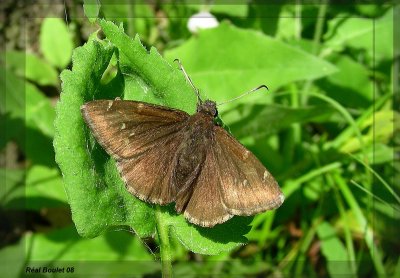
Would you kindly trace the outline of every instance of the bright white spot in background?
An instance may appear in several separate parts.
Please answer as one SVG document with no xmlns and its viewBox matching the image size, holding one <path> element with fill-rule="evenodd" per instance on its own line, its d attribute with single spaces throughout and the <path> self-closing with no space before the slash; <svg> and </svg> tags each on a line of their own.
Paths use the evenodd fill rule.
<svg viewBox="0 0 400 278">
<path fill-rule="evenodd" d="M 188 30 L 192 33 L 197 33 L 199 29 L 204 29 L 213 28 L 217 27 L 219 23 L 218 22 L 217 20 L 211 13 L 207 12 L 200 12 L 191 16 L 187 24 Z"/>
</svg>

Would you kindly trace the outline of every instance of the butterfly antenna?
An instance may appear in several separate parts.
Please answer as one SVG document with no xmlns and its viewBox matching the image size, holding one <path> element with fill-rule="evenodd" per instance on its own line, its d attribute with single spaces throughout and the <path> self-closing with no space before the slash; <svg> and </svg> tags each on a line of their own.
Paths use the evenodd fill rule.
<svg viewBox="0 0 400 278">
<path fill-rule="evenodd" d="M 249 91 L 238 96 L 234 98 L 217 104 L 217 106 L 223 105 L 224 104 L 229 103 L 233 101 L 243 97 L 258 90 L 262 88 L 267 88 L 265 89 L 269 90 L 267 86 L 265 85 L 261 85 Z"/>
<path fill-rule="evenodd" d="M 191 79 L 186 72 L 182 64 L 179 59 L 175 59 L 174 62 L 178 62 L 180 69 L 183 73 L 186 79 L 192 87 L 195 92 L 197 96 L 198 101 L 201 105 L 202 101 L 203 100 L 201 100 L 199 91 L 194 85 Z"/>
</svg>

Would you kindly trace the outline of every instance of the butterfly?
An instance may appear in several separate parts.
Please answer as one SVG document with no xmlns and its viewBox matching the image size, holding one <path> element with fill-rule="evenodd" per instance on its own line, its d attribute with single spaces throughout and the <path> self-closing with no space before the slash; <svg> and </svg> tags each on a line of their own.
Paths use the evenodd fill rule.
<svg viewBox="0 0 400 278">
<path fill-rule="evenodd" d="M 224 222 L 236 215 L 252 215 L 277 208 L 283 203 L 284 197 L 276 181 L 271 174 L 257 158 L 222 127 L 214 122 L 218 114 L 216 102 L 208 100 L 202 101 L 198 93 L 198 100 L 196 113 L 192 115 L 180 110 L 144 102 L 128 100 L 96 100 L 88 102 L 81 106 L 82 115 L 97 141 L 109 155 L 115 159 L 120 174 L 129 192 L 143 201 L 155 204 L 164 205 L 175 202 L 176 213 L 182 213 L 189 222 L 204 227 L 211 227 Z"/>
</svg>

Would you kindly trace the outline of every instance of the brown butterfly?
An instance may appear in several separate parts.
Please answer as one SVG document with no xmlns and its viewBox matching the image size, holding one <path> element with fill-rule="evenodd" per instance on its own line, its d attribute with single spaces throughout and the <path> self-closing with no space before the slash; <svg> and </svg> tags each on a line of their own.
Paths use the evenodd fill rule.
<svg viewBox="0 0 400 278">
<path fill-rule="evenodd" d="M 235 215 L 252 215 L 260 212 L 277 208 L 283 203 L 284 197 L 276 181 L 259 160 L 224 129 L 213 122 L 217 115 L 216 103 L 209 100 L 201 101 L 199 94 L 181 65 L 181 69 L 190 83 L 194 87 L 198 97 L 197 111 L 193 116 L 183 111 L 138 101 L 120 100 L 96 100 L 88 102 L 81 107 L 83 117 L 98 142 L 116 161 L 120 174 L 126 185 L 128 191 L 143 201 L 163 205 L 174 202 L 176 211 L 183 214 L 189 222 L 205 227 L 210 227 L 226 221 Z"/>
</svg>

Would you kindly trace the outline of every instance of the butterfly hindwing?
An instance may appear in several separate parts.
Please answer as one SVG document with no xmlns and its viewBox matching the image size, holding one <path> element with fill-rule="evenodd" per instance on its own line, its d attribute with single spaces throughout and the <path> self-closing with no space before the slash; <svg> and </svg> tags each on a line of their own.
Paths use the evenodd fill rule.
<svg viewBox="0 0 400 278">
<path fill-rule="evenodd" d="M 192 191 L 192 195 L 185 208 L 184 215 L 190 222 L 205 227 L 211 227 L 217 224 L 222 223 L 230 219 L 233 215 L 229 214 L 222 203 L 219 188 L 219 182 L 217 173 L 218 167 L 215 166 L 215 158 L 212 151 L 211 146 L 208 146 L 208 151 L 204 162 Z"/>
<path fill-rule="evenodd" d="M 158 204 L 167 204 L 175 201 L 177 188 L 171 180 L 175 166 L 173 162 L 176 154 L 176 150 L 182 142 L 182 137 L 179 131 L 172 135 L 166 136 L 159 140 L 159 146 L 157 147 L 151 148 L 146 152 L 134 158 L 117 160 L 118 169 L 122 177 L 126 184 L 128 191 L 142 200 Z"/>
<path fill-rule="evenodd" d="M 219 126 L 215 126 L 215 144 L 213 149 L 216 160 L 218 169 L 217 174 L 219 178 L 219 188 L 223 203 L 229 213 L 235 215 L 252 215 L 264 211 L 273 209 L 278 207 L 282 204 L 284 197 L 276 181 L 259 160 L 226 131 Z"/>
</svg>

